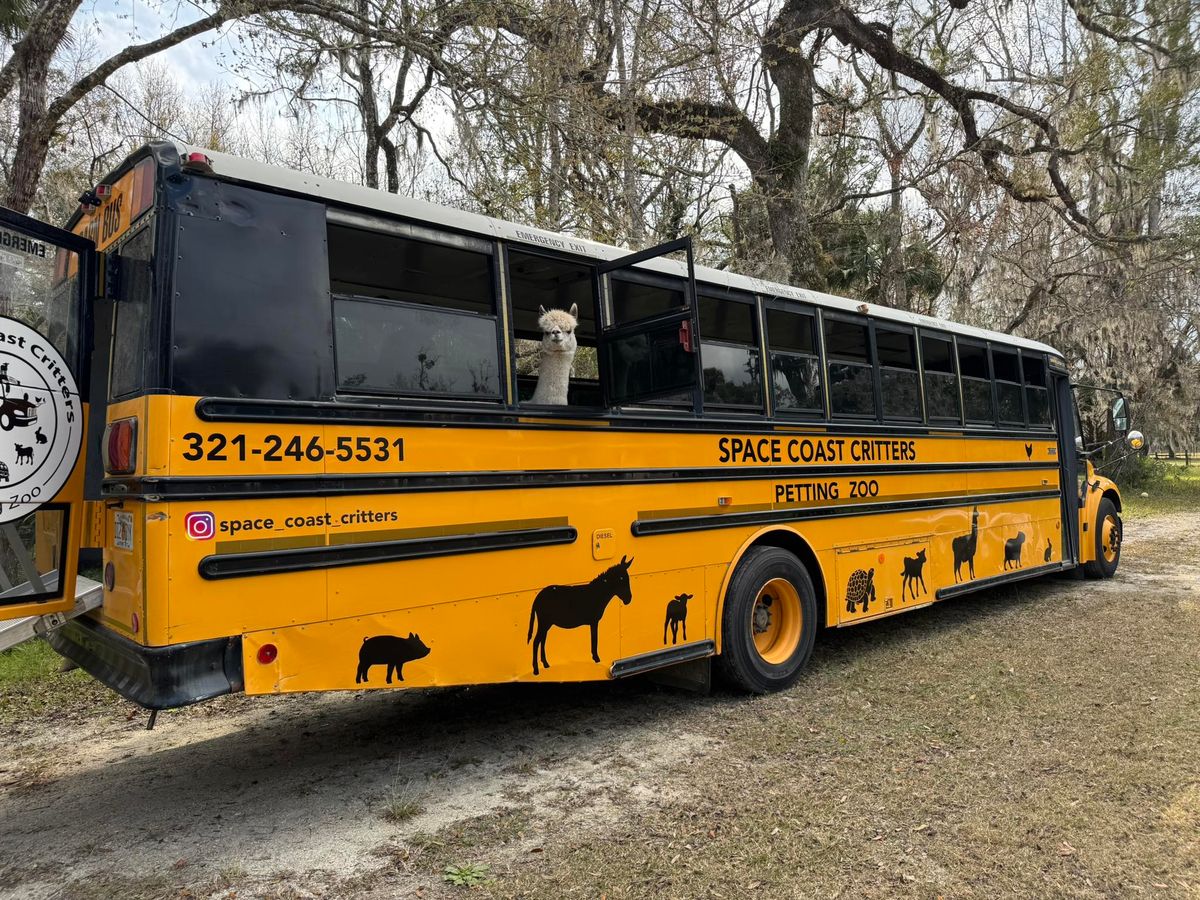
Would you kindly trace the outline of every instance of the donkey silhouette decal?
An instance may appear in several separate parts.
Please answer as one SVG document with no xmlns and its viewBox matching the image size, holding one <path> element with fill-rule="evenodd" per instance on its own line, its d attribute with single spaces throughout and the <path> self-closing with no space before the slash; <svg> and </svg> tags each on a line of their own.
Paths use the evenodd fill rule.
<svg viewBox="0 0 1200 900">
<path fill-rule="evenodd" d="M 623 556 L 621 561 L 603 572 L 586 585 L 553 585 L 543 588 L 536 596 L 532 604 L 527 641 L 532 641 L 533 674 L 539 674 L 539 654 L 542 668 L 549 668 L 545 647 L 547 634 L 553 626 L 571 630 L 588 624 L 591 630 L 591 653 L 594 662 L 600 663 L 597 647 L 598 625 L 611 599 L 616 595 L 627 606 L 632 598 L 628 574 L 633 559 L 626 560 Z"/>
</svg>

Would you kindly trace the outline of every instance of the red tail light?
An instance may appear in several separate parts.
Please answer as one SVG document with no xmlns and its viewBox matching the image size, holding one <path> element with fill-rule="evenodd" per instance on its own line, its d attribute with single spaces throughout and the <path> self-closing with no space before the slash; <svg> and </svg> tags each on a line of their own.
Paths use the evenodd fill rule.
<svg viewBox="0 0 1200 900">
<path fill-rule="evenodd" d="M 105 473 L 115 475 L 131 474 L 135 469 L 137 453 L 137 418 L 127 418 L 113 421 L 107 425 L 103 445 L 103 461 Z"/>
<path fill-rule="evenodd" d="M 277 647 L 273 644 L 267 643 L 260 646 L 256 654 L 258 662 L 264 665 L 268 665 L 274 661 L 277 657 Z"/>
</svg>

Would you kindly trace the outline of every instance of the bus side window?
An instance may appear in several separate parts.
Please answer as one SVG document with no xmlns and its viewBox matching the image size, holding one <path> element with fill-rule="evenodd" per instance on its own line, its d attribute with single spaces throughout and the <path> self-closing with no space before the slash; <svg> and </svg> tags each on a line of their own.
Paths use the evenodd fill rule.
<svg viewBox="0 0 1200 900">
<path fill-rule="evenodd" d="M 706 408 L 710 406 L 749 410 L 762 410 L 761 371 L 761 357 L 758 347 L 755 306 L 753 302 L 700 295 L 697 301 L 699 310 L 700 346 L 704 384 L 704 401 Z"/>
<path fill-rule="evenodd" d="M 966 422 L 977 424 L 994 424 L 995 417 L 993 411 L 992 390 L 987 350 L 985 346 L 970 343 L 960 340 L 958 344 L 958 359 L 961 378 Z"/>
<path fill-rule="evenodd" d="M 998 418 L 1002 424 L 1025 425 L 1023 405 L 1021 377 L 1017 352 L 993 346 L 991 351 L 993 370 L 995 376 Z"/>
<path fill-rule="evenodd" d="M 883 326 L 877 323 L 875 329 L 876 351 L 880 369 L 882 411 L 885 419 L 919 421 L 921 417 L 920 387 L 915 352 L 915 338 L 912 331 Z"/>
<path fill-rule="evenodd" d="M 500 397 L 498 334 L 492 262 L 488 253 L 386 233 L 328 225 L 329 266 L 334 312 L 335 347 L 338 389 L 342 392 L 395 395 L 437 395 L 442 397 L 499 401 Z"/>
<path fill-rule="evenodd" d="M 660 385 L 677 385 L 693 380 L 694 356 L 682 350 L 677 339 L 678 326 L 671 326 L 628 337 L 608 340 L 604 349 L 611 380 L 610 391 L 616 398 L 658 391 L 659 396 L 631 406 L 676 409 L 691 408 L 693 401 L 692 391 L 657 390 Z M 625 271 L 609 275 L 608 281 L 614 326 L 677 312 L 687 307 L 684 284 L 680 279 L 643 272 Z M 625 405 L 617 398 L 616 405 Z"/>
<path fill-rule="evenodd" d="M 594 272 L 591 266 L 533 253 L 508 249 L 507 259 L 515 344 L 518 402 L 528 403 L 537 387 L 543 337 L 538 322 L 541 308 L 569 311 L 573 305 L 577 307 L 577 326 L 574 332 L 577 344 L 568 385 L 568 406 L 600 407 L 602 403 L 597 362 L 597 333 Z"/>
<path fill-rule="evenodd" d="M 953 342 L 949 339 L 929 334 L 922 334 L 921 345 L 927 418 L 929 422 L 961 423 L 961 407 L 958 378 L 955 362 Z"/>
<path fill-rule="evenodd" d="M 797 413 L 824 414 L 824 402 L 820 362 L 816 340 L 815 316 L 810 313 L 767 307 L 766 316 L 773 399 L 776 410 L 785 413 Z"/>
<path fill-rule="evenodd" d="M 1022 353 L 1022 365 L 1025 397 L 1030 427 L 1047 428 L 1052 427 L 1051 410 L 1046 382 L 1046 367 L 1043 357 L 1034 354 Z"/>
<path fill-rule="evenodd" d="M 826 316 L 824 320 L 824 334 L 831 413 L 834 418 L 876 418 L 874 379 L 868 325 L 864 322 L 852 321 Z"/>
</svg>

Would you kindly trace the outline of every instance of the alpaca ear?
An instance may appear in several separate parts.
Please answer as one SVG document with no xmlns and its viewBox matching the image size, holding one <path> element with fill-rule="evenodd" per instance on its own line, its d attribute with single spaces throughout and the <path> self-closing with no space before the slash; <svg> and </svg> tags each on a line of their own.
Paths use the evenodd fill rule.
<svg viewBox="0 0 1200 900">
<path fill-rule="evenodd" d="M 578 308 L 577 304 L 573 303 L 570 308 L 569 313 L 572 317 L 578 319 Z"/>
<path fill-rule="evenodd" d="M 547 309 L 543 306 L 539 305 L 539 317 L 543 316 L 547 314 Z"/>
</svg>

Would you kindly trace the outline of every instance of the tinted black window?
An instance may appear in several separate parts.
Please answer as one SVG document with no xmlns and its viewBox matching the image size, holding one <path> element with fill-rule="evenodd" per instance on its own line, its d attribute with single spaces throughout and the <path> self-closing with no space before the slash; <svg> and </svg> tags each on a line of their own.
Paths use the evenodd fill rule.
<svg viewBox="0 0 1200 900">
<path fill-rule="evenodd" d="M 692 387 L 694 383 L 694 357 L 682 347 L 679 338 L 679 327 L 677 321 L 623 337 L 607 340 L 603 346 L 609 372 L 611 402 L 617 405 L 652 395 L 667 396 Z"/>
<path fill-rule="evenodd" d="M 151 228 L 147 227 L 126 242 L 118 252 L 120 271 L 120 299 L 114 305 L 116 318 L 114 330 L 110 379 L 110 396 L 116 398 L 142 390 L 145 385 L 146 344 L 152 297 L 152 239 Z"/>
<path fill-rule="evenodd" d="M 960 342 L 958 344 L 958 357 L 962 382 L 963 403 L 966 421 L 974 423 L 992 423 L 995 419 L 992 400 L 992 388 L 986 347 Z"/>
<path fill-rule="evenodd" d="M 837 319 L 825 318 L 825 347 L 827 358 L 831 360 L 843 360 L 870 363 L 870 349 L 868 337 L 868 329 L 866 325 Z"/>
<path fill-rule="evenodd" d="M 616 324 L 626 323 L 648 318 L 652 316 L 679 310 L 685 306 L 685 295 L 682 285 L 674 286 L 641 283 L 615 276 L 610 279 L 610 288 L 614 320 Z"/>
<path fill-rule="evenodd" d="M 490 255 L 456 247 L 330 224 L 328 231 L 331 291 L 335 294 L 394 300 L 489 315 L 494 314 L 493 281 Z"/>
<path fill-rule="evenodd" d="M 339 389 L 349 391 L 459 395 L 483 398 L 497 398 L 500 392 L 495 319 L 448 312 L 424 306 L 335 297 L 335 337 Z"/>
<path fill-rule="evenodd" d="M 1001 422 L 1013 424 L 1025 424 L 1022 397 L 1021 377 L 1017 353 L 993 347 L 992 352 L 993 369 L 996 380 L 996 394 L 998 418 Z"/>
<path fill-rule="evenodd" d="M 955 368 L 952 341 L 931 335 L 923 335 L 921 341 L 927 416 L 930 421 L 961 421 L 961 410 L 958 379 Z"/>
<path fill-rule="evenodd" d="M 835 417 L 875 417 L 874 373 L 871 364 L 869 329 L 865 324 L 826 317 L 824 324 L 825 349 L 828 362 L 828 380 L 831 414 Z"/>
<path fill-rule="evenodd" d="M 816 355 L 815 332 L 815 318 L 812 314 L 769 308 L 766 313 L 769 341 L 772 351 L 784 351 L 804 353 Z"/>
<path fill-rule="evenodd" d="M 888 419 L 918 420 L 921 416 L 919 379 L 916 362 L 914 334 L 910 331 L 902 331 L 878 325 L 875 330 L 877 356 L 880 367 L 881 397 L 884 417 Z"/>
<path fill-rule="evenodd" d="M 1046 387 L 1046 370 L 1044 358 L 1039 355 L 1022 354 L 1022 366 L 1025 385 L 1025 396 L 1029 425 L 1037 427 L 1050 427 L 1052 423 L 1051 410 L 1048 391 Z"/>
<path fill-rule="evenodd" d="M 821 371 L 815 336 L 815 316 L 805 312 L 767 308 L 766 313 L 774 405 L 778 411 L 819 413 L 824 411 L 824 399 L 820 375 Z"/>
<path fill-rule="evenodd" d="M 761 359 L 757 345 L 755 324 L 756 308 L 749 303 L 700 295 L 698 300 L 702 366 L 705 404 L 761 408 Z"/>
<path fill-rule="evenodd" d="M 444 395 L 497 400 L 501 392 L 491 254 L 392 235 L 330 225 L 329 234 L 331 288 L 334 294 L 334 328 L 338 389 L 353 392 Z"/>
</svg>

